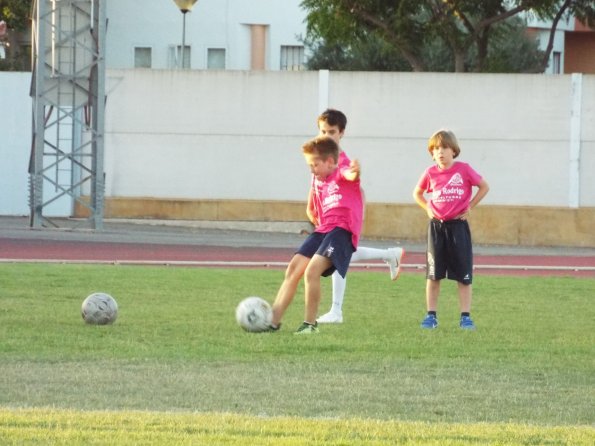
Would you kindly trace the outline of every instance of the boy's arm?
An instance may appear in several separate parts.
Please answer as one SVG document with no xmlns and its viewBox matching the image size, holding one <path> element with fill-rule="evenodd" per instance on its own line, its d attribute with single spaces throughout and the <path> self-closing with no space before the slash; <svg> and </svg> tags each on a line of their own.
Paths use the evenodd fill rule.
<svg viewBox="0 0 595 446">
<path fill-rule="evenodd" d="M 358 159 L 353 159 L 350 164 L 349 169 L 345 169 L 342 173 L 343 177 L 349 181 L 357 181 L 360 177 L 360 165 Z"/>
<path fill-rule="evenodd" d="M 308 194 L 307 204 L 307 208 L 306 213 L 309 220 L 314 226 L 318 226 L 318 221 L 315 208 L 314 206 L 313 197 L 313 190 L 311 187 Z"/>
<path fill-rule="evenodd" d="M 429 207 L 424 195 L 424 191 L 421 187 L 416 187 L 413 192 L 413 197 L 418 205 L 423 209 L 427 212 L 426 213 L 430 219 L 434 218 L 433 214 L 430 207 Z"/>
<path fill-rule="evenodd" d="M 483 178 L 478 185 L 478 189 L 477 191 L 469 203 L 468 209 L 457 217 L 462 220 L 466 220 L 469 216 L 471 211 L 485 196 L 489 190 L 489 185 Z"/>
</svg>

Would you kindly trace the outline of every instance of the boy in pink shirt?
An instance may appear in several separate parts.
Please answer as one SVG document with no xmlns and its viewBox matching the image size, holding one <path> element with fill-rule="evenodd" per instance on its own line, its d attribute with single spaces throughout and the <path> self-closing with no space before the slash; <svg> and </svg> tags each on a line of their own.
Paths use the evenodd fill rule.
<svg viewBox="0 0 595 446">
<path fill-rule="evenodd" d="M 458 281 L 459 303 L 461 314 L 460 324 L 461 329 L 474 330 L 475 326 L 470 316 L 472 289 L 473 258 L 471 237 L 468 220 L 471 211 L 483 198 L 489 190 L 487 182 L 468 164 L 454 161 L 460 153 L 460 147 L 454 134 L 448 130 L 439 130 L 428 141 L 428 151 L 436 163 L 424 171 L 413 192 L 414 199 L 426 212 L 430 219 L 427 238 L 426 283 L 426 296 L 427 314 L 421 324 L 421 328 L 432 329 L 438 327 L 437 304 L 440 291 L 440 281 L 446 278 Z M 477 187 L 477 191 L 473 197 L 473 187 Z M 429 200 L 425 199 L 425 194 L 429 194 Z"/>
<path fill-rule="evenodd" d="M 296 334 L 309 334 L 318 332 L 316 318 L 321 296 L 321 276 L 329 276 L 336 270 L 341 276 L 345 277 L 353 252 L 357 249 L 362 226 L 363 202 L 360 185 L 360 168 L 358 160 L 354 160 L 348 165 L 339 166 L 339 147 L 331 137 L 318 137 L 302 145 L 302 149 L 306 162 L 312 173 L 312 189 L 311 204 L 318 218 L 314 232 L 308 236 L 291 260 L 287 268 L 284 279 L 273 305 L 273 316 L 271 330 L 276 331 L 280 326 L 280 322 L 284 313 L 294 297 L 300 280 L 304 276 L 305 286 L 305 315 L 303 324 L 297 329 Z"/>
<path fill-rule="evenodd" d="M 351 161 L 341 146 L 341 141 L 345 133 L 347 122 L 347 116 L 339 110 L 330 108 L 322 112 L 317 119 L 317 124 L 320 136 L 327 136 L 333 139 L 339 146 L 339 167 L 350 165 Z M 351 258 L 351 262 L 366 260 L 383 260 L 389 267 L 391 280 L 396 280 L 399 276 L 405 249 L 400 247 L 380 248 L 375 248 L 358 246 Z M 332 287 L 332 301 L 330 311 L 318 317 L 317 323 L 343 323 L 343 304 L 347 279 L 336 272 L 331 275 Z M 317 216 L 311 202 L 312 188 L 308 200 L 307 215 L 312 224 L 317 225 Z"/>
</svg>

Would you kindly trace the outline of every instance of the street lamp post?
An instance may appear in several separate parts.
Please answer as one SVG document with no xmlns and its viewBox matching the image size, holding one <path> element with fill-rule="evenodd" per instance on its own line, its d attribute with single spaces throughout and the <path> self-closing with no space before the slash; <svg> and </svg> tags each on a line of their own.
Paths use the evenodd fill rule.
<svg viewBox="0 0 595 446">
<path fill-rule="evenodd" d="M 186 15 L 191 9 L 198 0 L 173 0 L 182 13 L 183 15 L 183 20 L 182 41 L 182 45 L 180 53 L 180 68 L 184 68 L 185 44 Z"/>
</svg>

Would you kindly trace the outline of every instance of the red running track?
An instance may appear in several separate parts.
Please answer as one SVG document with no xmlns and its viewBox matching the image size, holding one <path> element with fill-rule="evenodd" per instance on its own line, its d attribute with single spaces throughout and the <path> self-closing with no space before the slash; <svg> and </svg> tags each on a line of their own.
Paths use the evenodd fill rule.
<svg viewBox="0 0 595 446">
<path fill-rule="evenodd" d="M 105 263 L 192 266 L 255 267 L 285 268 L 295 250 L 288 248 L 268 248 L 164 244 L 64 241 L 6 238 L 0 238 L 0 262 Z M 551 275 L 595 278 L 595 256 L 493 255 L 475 255 L 475 271 L 482 274 L 499 275 Z M 417 252 L 410 252 L 405 254 L 403 271 L 425 272 L 425 254 Z M 356 269 L 387 268 L 382 262 L 362 263 L 351 266 Z"/>
</svg>

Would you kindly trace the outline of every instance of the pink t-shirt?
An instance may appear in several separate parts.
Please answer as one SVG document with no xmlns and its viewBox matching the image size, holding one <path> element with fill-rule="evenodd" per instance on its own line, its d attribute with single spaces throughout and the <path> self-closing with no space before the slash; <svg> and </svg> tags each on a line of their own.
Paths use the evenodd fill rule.
<svg viewBox="0 0 595 446">
<path fill-rule="evenodd" d="M 363 203 L 360 185 L 360 181 L 348 181 L 343 175 L 345 171 L 349 169 L 350 160 L 342 151 L 339 157 L 338 168 L 323 181 L 319 181 L 313 175 L 312 180 L 313 202 L 319 223 L 315 230 L 321 233 L 326 233 L 338 227 L 348 230 L 352 233 L 352 245 L 357 248 L 362 227 L 363 209 Z"/>
<path fill-rule="evenodd" d="M 482 178 L 469 164 L 462 162 L 455 162 L 450 168 L 443 170 L 436 165 L 429 167 L 424 172 L 416 185 L 427 193 L 431 194 L 428 204 L 435 218 L 446 221 L 454 219 L 468 209 L 472 196 L 472 190 L 473 186 L 478 186 Z"/>
</svg>

